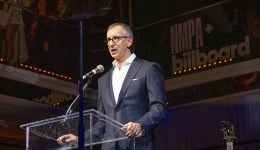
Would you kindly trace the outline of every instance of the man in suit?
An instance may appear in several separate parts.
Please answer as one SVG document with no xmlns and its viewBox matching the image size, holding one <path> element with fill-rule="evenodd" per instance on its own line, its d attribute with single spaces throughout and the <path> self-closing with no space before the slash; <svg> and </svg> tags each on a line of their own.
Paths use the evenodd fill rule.
<svg viewBox="0 0 260 150">
<path fill-rule="evenodd" d="M 133 43 L 133 33 L 131 29 L 128 25 L 121 23 L 116 23 L 109 26 L 107 30 L 107 38 L 105 42 L 108 46 L 109 52 L 114 59 L 112 68 L 98 80 L 98 86 L 99 92 L 97 109 L 98 111 L 119 122 L 124 124 L 123 130 L 124 130 L 129 138 L 128 140 L 106 143 L 102 145 L 102 150 L 119 149 L 131 149 L 133 146 L 133 137 L 142 134 L 142 136 L 135 139 L 135 145 L 136 149 L 149 150 L 155 150 L 155 145 L 153 129 L 163 121 L 167 113 L 165 91 L 163 74 L 161 68 L 158 63 L 151 62 L 138 58 L 135 54 L 130 51 Z M 78 139 L 74 136 L 70 134 L 59 138 L 57 142 L 72 142 Z M 113 136 L 113 133 L 107 128 L 104 137 Z"/>
</svg>

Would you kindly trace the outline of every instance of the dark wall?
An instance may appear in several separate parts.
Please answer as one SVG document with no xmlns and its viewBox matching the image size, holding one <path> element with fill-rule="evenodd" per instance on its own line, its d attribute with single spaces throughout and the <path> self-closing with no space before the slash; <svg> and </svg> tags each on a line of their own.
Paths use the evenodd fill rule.
<svg viewBox="0 0 260 150">
<path fill-rule="evenodd" d="M 174 149 L 179 150 L 222 150 L 226 149 L 224 140 L 223 139 L 223 132 L 221 132 L 222 126 L 222 121 L 229 121 L 235 126 L 235 135 L 238 139 L 234 141 L 234 150 L 260 150 L 260 130 L 259 126 L 260 120 L 259 113 L 260 115 L 260 93 L 258 89 L 254 92 L 250 92 L 242 94 L 237 94 L 220 98 L 210 99 L 206 101 L 177 107 L 169 107 L 169 114 L 165 121 L 156 130 L 156 137 L 158 150 L 170 150 Z"/>
</svg>

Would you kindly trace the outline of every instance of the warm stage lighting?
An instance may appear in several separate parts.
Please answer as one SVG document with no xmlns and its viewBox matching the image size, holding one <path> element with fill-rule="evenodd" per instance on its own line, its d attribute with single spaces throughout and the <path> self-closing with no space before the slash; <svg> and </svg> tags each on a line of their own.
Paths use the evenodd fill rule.
<svg viewBox="0 0 260 150">
<path fill-rule="evenodd" d="M 38 68 L 28 65 L 21 63 L 17 65 L 20 67 L 28 70 L 29 70 L 40 73 L 44 73 L 50 76 L 57 77 L 68 80 L 72 80 L 72 78 L 61 74 L 61 75 L 57 73 L 56 73 L 46 70 Z M 4 62 L 4 59 L 2 58 L 0 58 L 0 61 L 3 62 Z"/>
<path fill-rule="evenodd" d="M 211 67 L 213 65 L 222 64 L 223 63 L 227 63 L 229 60 L 230 62 L 234 59 L 230 58 L 222 61 L 220 61 L 222 60 L 214 62 L 207 64 L 205 64 L 201 66 L 197 66 L 196 68 L 196 66 L 192 68 L 185 69 L 173 72 L 174 76 L 175 75 L 183 73 L 186 73 L 188 71 L 194 70 L 193 71 L 199 70 L 203 68 Z"/>
<path fill-rule="evenodd" d="M 59 75 L 61 74 L 56 73 L 46 70 L 42 69 L 27 65 L 23 64 L 19 64 L 20 67 L 25 68 L 29 70 L 35 71 L 40 73 L 44 73 L 51 76 L 56 77 L 57 77 L 68 80 L 72 80 L 72 78 L 64 75 Z"/>
</svg>

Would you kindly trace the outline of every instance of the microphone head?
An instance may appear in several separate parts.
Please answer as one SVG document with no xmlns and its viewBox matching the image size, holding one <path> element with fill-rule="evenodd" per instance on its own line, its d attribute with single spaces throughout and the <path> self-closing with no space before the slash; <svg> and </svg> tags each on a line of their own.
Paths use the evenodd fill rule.
<svg viewBox="0 0 260 150">
<path fill-rule="evenodd" d="M 98 72 L 100 73 L 104 71 L 104 69 L 103 65 L 98 65 L 97 68 Z"/>
</svg>

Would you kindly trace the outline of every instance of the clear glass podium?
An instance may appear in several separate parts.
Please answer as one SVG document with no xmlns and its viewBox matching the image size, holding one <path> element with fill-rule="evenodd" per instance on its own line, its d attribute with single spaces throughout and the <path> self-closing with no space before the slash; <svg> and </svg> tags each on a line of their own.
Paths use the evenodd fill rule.
<svg viewBox="0 0 260 150">
<path fill-rule="evenodd" d="M 61 145 L 57 143 L 56 139 L 61 136 L 67 134 L 71 134 L 78 135 L 79 113 L 72 113 L 72 114 L 60 116 L 53 118 L 38 121 L 26 124 L 21 125 L 21 129 L 22 128 L 26 130 L 26 150 L 60 150 L 73 149 L 77 149 L 77 144 L 69 144 L 69 143 Z M 91 150 L 93 145 L 94 146 L 102 144 L 108 144 L 111 142 L 127 140 L 128 138 L 123 130 L 122 131 L 123 124 L 109 118 L 103 114 L 93 109 L 90 110 L 85 110 L 83 113 L 85 134 L 84 137 L 85 143 L 85 147 L 89 147 Z M 135 144 L 132 144 L 130 149 L 135 149 Z M 109 132 L 109 136 L 107 136 L 105 132 Z M 135 141 L 135 139 L 132 140 Z"/>
</svg>

